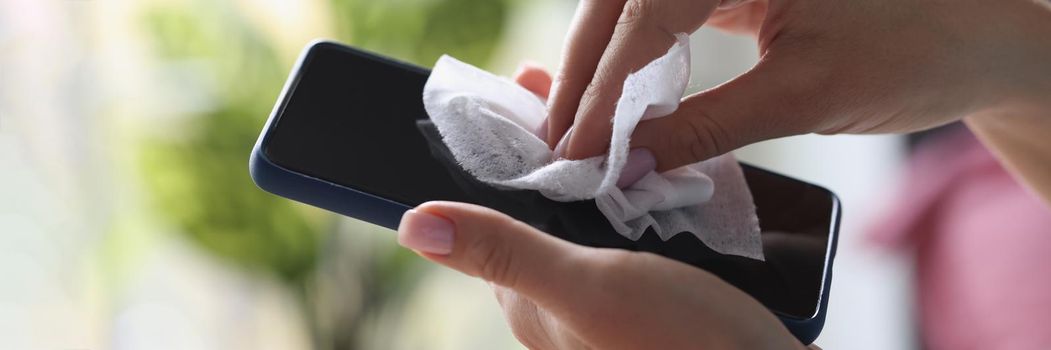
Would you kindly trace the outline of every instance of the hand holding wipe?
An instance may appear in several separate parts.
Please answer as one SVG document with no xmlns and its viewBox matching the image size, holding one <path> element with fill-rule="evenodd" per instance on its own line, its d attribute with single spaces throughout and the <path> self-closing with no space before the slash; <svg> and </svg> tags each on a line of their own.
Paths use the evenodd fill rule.
<svg viewBox="0 0 1051 350">
<path fill-rule="evenodd" d="M 542 336 L 555 335 L 569 348 L 676 348 L 690 348 L 700 344 L 717 348 L 789 348 L 815 340 L 825 320 L 840 214 L 838 199 L 827 189 L 741 163 L 727 155 L 658 174 L 645 156 L 651 150 L 659 166 L 667 151 L 637 147 L 653 134 L 650 126 L 676 120 L 689 106 L 677 103 L 688 78 L 689 52 L 684 37 L 660 58 L 627 79 L 608 135 L 574 133 L 581 140 L 610 140 L 609 153 L 590 159 L 560 160 L 534 132 L 551 118 L 543 101 L 552 80 L 539 68 L 521 70 L 513 83 L 447 57 L 440 60 L 434 72 L 334 42 L 316 42 L 305 48 L 251 154 L 250 171 L 254 182 L 268 192 L 398 231 L 398 242 L 428 259 L 493 283 L 516 336 L 531 348 L 555 348 Z M 762 242 L 757 234 L 757 214 L 763 218 Z M 551 320 L 550 328 L 534 321 Z"/>
<path fill-rule="evenodd" d="M 675 111 L 689 81 L 690 63 L 688 35 L 677 34 L 678 42 L 665 54 L 626 78 L 612 121 L 613 131 L 608 155 L 579 160 L 557 159 L 544 141 L 534 134 L 547 115 L 547 108 L 539 98 L 510 80 L 496 76 L 447 56 L 439 58 L 425 86 L 423 96 L 425 108 L 460 166 L 479 180 L 499 188 L 534 190 L 555 201 L 593 200 L 619 234 L 636 241 L 650 228 L 664 241 L 681 232 L 690 232 L 716 252 L 763 260 L 762 244 L 754 203 L 741 169 L 731 153 L 663 173 L 651 171 L 634 184 L 622 189 L 616 184 L 628 158 L 631 134 L 641 120 L 663 117 Z"/>
</svg>

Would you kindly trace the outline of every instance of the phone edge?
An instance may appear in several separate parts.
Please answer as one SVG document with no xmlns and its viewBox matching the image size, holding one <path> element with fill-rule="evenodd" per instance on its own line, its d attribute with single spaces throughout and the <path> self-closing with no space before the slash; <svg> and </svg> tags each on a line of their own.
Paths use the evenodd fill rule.
<svg viewBox="0 0 1051 350">
<path fill-rule="evenodd" d="M 410 206 L 287 169 L 271 161 L 264 151 L 264 146 L 272 131 L 273 124 L 282 114 L 293 91 L 300 80 L 303 66 L 310 59 L 315 48 L 322 45 L 332 45 L 342 49 L 342 44 L 327 39 L 315 39 L 303 49 L 281 91 L 276 103 L 252 149 L 249 161 L 249 174 L 256 186 L 267 192 L 336 213 L 391 229 L 397 229 L 402 214 L 411 208 Z"/>
</svg>

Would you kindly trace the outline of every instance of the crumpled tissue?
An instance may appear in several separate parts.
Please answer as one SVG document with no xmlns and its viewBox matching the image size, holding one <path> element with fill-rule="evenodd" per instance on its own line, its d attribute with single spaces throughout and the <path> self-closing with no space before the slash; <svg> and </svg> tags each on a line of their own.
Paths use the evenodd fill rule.
<svg viewBox="0 0 1051 350">
<path fill-rule="evenodd" d="M 442 56 L 437 62 L 424 88 L 423 99 L 426 110 L 459 165 L 479 180 L 499 188 L 535 190 L 555 201 L 593 200 L 618 234 L 637 241 L 649 227 L 664 241 L 679 233 L 690 232 L 715 252 L 763 260 L 762 244 L 754 203 L 741 169 L 733 156 L 729 154 L 662 173 L 651 172 L 632 185 L 620 190 L 616 184 L 627 158 L 631 133 L 641 120 L 665 116 L 675 111 L 689 81 L 690 59 L 687 34 L 677 34 L 677 41 L 667 53 L 627 77 L 612 119 L 613 129 L 609 154 L 581 160 L 556 159 L 546 143 L 534 134 L 548 113 L 545 103 L 529 91 L 513 82 L 447 56 Z"/>
</svg>

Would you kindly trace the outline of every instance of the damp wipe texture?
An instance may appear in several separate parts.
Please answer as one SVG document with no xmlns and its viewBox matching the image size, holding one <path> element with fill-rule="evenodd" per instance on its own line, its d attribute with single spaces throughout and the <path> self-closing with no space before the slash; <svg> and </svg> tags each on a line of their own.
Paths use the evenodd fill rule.
<svg viewBox="0 0 1051 350">
<path fill-rule="evenodd" d="M 677 108 L 689 79 L 690 63 L 688 35 L 678 33 L 676 42 L 667 53 L 627 77 L 612 119 L 613 132 L 608 155 L 579 160 L 556 159 L 544 141 L 534 134 L 546 116 L 547 110 L 543 101 L 527 90 L 508 79 L 496 76 L 448 56 L 443 56 L 437 61 L 424 89 L 423 97 L 426 110 L 459 165 L 478 180 L 499 188 L 538 191 L 547 198 L 558 201 L 592 200 L 619 234 L 636 241 L 650 228 L 665 242 L 676 234 L 692 234 L 714 251 L 763 260 L 762 247 L 754 203 L 738 162 L 729 154 L 662 173 L 652 172 L 622 190 L 615 185 L 628 157 L 630 136 L 640 120 L 666 116 Z"/>
</svg>

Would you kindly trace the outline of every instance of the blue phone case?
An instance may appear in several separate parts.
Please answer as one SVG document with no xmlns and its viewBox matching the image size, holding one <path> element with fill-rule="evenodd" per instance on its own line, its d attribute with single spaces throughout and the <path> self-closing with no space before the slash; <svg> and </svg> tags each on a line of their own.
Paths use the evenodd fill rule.
<svg viewBox="0 0 1051 350">
<path fill-rule="evenodd" d="M 420 68 L 330 41 L 318 40 L 308 45 L 300 56 L 283 88 L 275 106 L 252 150 L 249 163 L 251 177 L 258 187 L 270 193 L 324 209 L 353 218 L 396 230 L 402 215 L 410 206 L 291 170 L 274 163 L 266 155 L 264 148 L 273 126 L 280 115 L 299 79 L 302 65 L 317 46 L 332 46 L 381 61 L 415 70 Z M 813 317 L 805 319 L 775 313 L 792 334 L 804 344 L 813 343 L 824 326 L 832 274 L 832 268 L 838 242 L 838 230 L 841 213 L 839 198 L 832 194 L 834 220 L 832 220 L 819 306 Z"/>
</svg>

